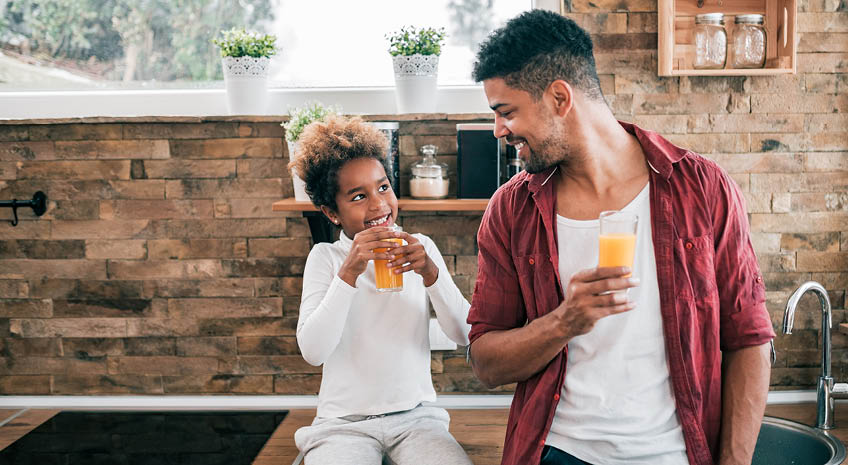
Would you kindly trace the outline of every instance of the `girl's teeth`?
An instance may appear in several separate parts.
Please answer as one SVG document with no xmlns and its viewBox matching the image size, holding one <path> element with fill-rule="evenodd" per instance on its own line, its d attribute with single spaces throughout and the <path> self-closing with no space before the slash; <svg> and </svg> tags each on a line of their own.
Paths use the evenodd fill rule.
<svg viewBox="0 0 848 465">
<path fill-rule="evenodd" d="M 367 222 L 367 224 L 372 225 L 376 225 L 384 223 L 388 218 L 388 215 L 384 217 L 377 220 Z"/>
</svg>

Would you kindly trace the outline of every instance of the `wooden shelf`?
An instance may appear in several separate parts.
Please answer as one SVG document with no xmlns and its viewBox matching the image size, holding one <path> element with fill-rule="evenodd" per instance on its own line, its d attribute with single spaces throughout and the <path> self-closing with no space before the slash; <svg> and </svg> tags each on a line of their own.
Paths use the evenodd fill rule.
<svg viewBox="0 0 848 465">
<path fill-rule="evenodd" d="M 797 10 L 797 0 L 703 0 L 702 6 L 698 7 L 698 0 L 658 0 L 658 75 L 663 76 L 746 76 L 788 74 L 796 74 Z M 728 56 L 726 69 L 700 70 L 693 68 L 695 50 L 693 42 L 694 16 L 703 13 L 724 13 L 727 33 Z M 734 27 L 734 17 L 741 14 L 765 14 L 766 44 L 766 63 L 764 68 L 752 69 L 735 69 L 730 67 L 732 55 L 731 47 Z"/>
<path fill-rule="evenodd" d="M 477 211 L 482 212 L 486 209 L 489 199 L 454 199 L 432 200 L 425 200 L 405 198 L 398 199 L 398 209 L 404 211 Z M 295 211 L 306 212 L 317 211 L 317 209 L 310 201 L 298 201 L 293 198 L 288 198 L 275 202 L 272 206 L 272 211 Z"/>
<path fill-rule="evenodd" d="M 771 69 L 764 68 L 760 69 L 735 69 L 713 70 L 702 70 L 698 69 L 684 70 L 673 70 L 666 76 L 759 76 L 785 74 L 793 74 L 796 72 L 792 69 L 784 68 L 775 68 Z"/>
</svg>

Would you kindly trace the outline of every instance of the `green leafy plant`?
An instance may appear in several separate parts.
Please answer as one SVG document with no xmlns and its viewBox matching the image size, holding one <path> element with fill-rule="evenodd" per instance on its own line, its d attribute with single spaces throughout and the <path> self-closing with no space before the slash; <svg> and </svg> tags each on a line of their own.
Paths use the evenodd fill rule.
<svg viewBox="0 0 848 465">
<path fill-rule="evenodd" d="M 389 52 L 392 56 L 408 56 L 417 54 L 426 55 L 440 55 L 441 51 L 441 47 L 447 35 L 444 28 L 417 28 L 413 26 L 405 26 L 398 31 L 390 33 L 385 36 L 390 45 Z"/>
<path fill-rule="evenodd" d="M 291 142 L 296 142 L 306 126 L 315 121 L 322 121 L 327 117 L 331 115 L 336 115 L 341 113 L 341 109 L 336 106 L 325 107 L 320 102 L 312 102 L 300 107 L 296 107 L 289 110 L 289 118 L 288 122 L 282 124 L 286 132 L 285 138 Z"/>
<path fill-rule="evenodd" d="M 247 31 L 244 29 L 233 28 L 229 30 L 221 31 L 222 38 L 211 40 L 215 45 L 219 46 L 222 57 L 239 57 L 248 56 L 257 58 L 264 57 L 270 57 L 276 53 L 276 36 L 269 34 L 262 34 L 252 31 Z"/>
</svg>

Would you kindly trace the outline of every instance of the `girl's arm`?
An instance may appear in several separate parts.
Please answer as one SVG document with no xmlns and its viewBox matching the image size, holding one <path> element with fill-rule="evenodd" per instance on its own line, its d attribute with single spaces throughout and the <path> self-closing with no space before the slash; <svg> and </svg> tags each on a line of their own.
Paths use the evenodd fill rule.
<svg viewBox="0 0 848 465">
<path fill-rule="evenodd" d="M 338 277 L 334 270 L 329 254 L 330 248 L 319 244 L 313 248 L 307 259 L 304 271 L 301 304 L 296 333 L 298 345 L 304 359 L 314 367 L 326 362 L 341 340 L 345 324 L 356 289 Z"/>
<path fill-rule="evenodd" d="M 448 270 L 441 254 L 434 242 L 426 236 L 422 236 L 421 240 L 427 254 L 438 269 L 438 277 L 432 285 L 426 288 L 427 293 L 433 305 L 439 324 L 447 336 L 459 345 L 467 346 L 469 342 L 468 336 L 471 326 L 466 322 L 470 306 L 457 287 Z"/>
</svg>

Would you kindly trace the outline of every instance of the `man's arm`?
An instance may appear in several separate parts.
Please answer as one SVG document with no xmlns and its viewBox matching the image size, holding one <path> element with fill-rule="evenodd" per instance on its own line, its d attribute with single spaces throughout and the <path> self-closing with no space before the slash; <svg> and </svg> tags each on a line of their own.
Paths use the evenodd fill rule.
<svg viewBox="0 0 848 465">
<path fill-rule="evenodd" d="M 725 352 L 722 357 L 722 414 L 719 465 L 750 465 L 763 417 L 769 388 L 770 370 L 770 352 L 769 343 Z"/>
<path fill-rule="evenodd" d="M 471 348 L 472 367 L 475 374 L 489 388 L 513 382 L 524 381 L 544 369 L 572 338 L 589 332 L 600 318 L 634 309 L 624 292 L 608 292 L 621 291 L 638 285 L 638 279 L 623 277 L 631 272 L 628 267 L 611 268 L 598 268 L 583 270 L 573 276 L 567 288 L 565 300 L 553 311 L 532 321 L 523 327 L 509 330 L 490 331 L 482 335 L 473 342 Z"/>
<path fill-rule="evenodd" d="M 744 198 L 738 186 L 725 172 L 716 167 L 714 183 L 715 189 L 711 197 L 715 200 L 712 213 L 715 248 L 715 266 L 720 306 L 720 345 L 722 352 L 722 408 L 719 464 L 742 464 L 750 464 L 761 424 L 769 387 L 770 367 L 769 341 L 775 337 L 770 317 L 765 305 L 765 287 L 750 237 Z"/>
<path fill-rule="evenodd" d="M 492 331 L 482 335 L 472 343 L 470 350 L 473 372 L 487 387 L 491 388 L 509 383 L 523 381 L 540 371 L 564 348 L 567 341 L 564 334 L 558 334 L 558 328 L 554 320 L 554 312 L 532 321 L 524 327 L 502 331 Z"/>
</svg>

